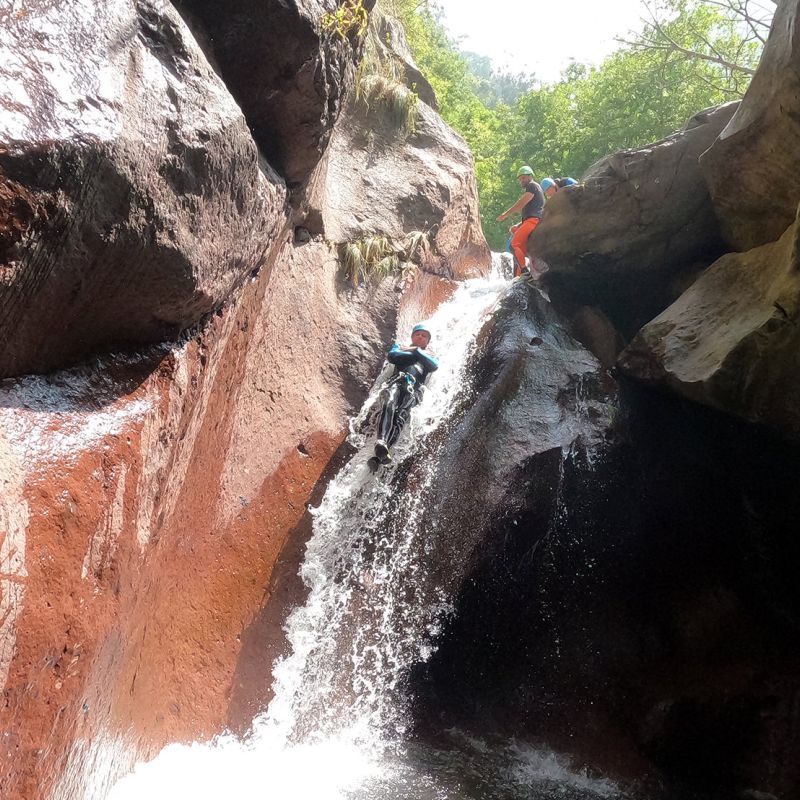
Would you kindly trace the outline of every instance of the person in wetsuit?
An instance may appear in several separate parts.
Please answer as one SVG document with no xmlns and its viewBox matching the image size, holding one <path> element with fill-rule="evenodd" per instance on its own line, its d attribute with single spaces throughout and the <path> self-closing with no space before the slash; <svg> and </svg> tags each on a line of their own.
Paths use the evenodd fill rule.
<svg viewBox="0 0 800 800">
<path fill-rule="evenodd" d="M 422 399 L 423 387 L 428 375 L 438 369 L 438 361 L 427 351 L 431 338 L 430 330 L 423 324 L 417 324 L 412 331 L 410 345 L 402 347 L 395 343 L 387 355 L 387 359 L 395 368 L 394 373 L 384 389 L 385 397 L 378 429 L 378 439 L 375 445 L 375 458 L 384 463 L 392 458 L 390 451 L 408 420 L 412 409 Z"/>
</svg>

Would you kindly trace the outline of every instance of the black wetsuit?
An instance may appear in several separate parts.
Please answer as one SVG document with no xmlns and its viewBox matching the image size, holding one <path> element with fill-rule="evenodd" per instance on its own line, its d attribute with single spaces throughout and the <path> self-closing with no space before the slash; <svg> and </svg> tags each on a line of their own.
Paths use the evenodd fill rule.
<svg viewBox="0 0 800 800">
<path fill-rule="evenodd" d="M 387 360 L 396 367 L 395 372 L 384 390 L 386 394 L 379 424 L 378 439 L 384 441 L 388 447 L 393 446 L 408 420 L 411 410 L 421 399 L 423 385 L 428 375 L 438 369 L 438 361 L 423 349 L 416 349 L 411 351 L 403 350 L 396 343 L 387 355 Z"/>
</svg>

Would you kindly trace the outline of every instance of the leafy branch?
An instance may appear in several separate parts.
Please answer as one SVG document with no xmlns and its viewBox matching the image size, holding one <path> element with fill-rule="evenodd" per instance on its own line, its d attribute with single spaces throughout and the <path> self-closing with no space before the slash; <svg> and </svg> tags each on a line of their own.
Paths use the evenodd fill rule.
<svg viewBox="0 0 800 800">
<path fill-rule="evenodd" d="M 344 0 L 334 12 L 326 12 L 321 19 L 323 30 L 339 35 L 343 39 L 353 34 L 360 39 L 366 32 L 369 20 L 369 13 L 363 4 L 363 0 Z"/>
<path fill-rule="evenodd" d="M 690 21 L 695 18 L 684 14 L 687 7 L 685 0 L 672 0 L 659 4 L 651 0 L 642 0 L 648 16 L 641 34 L 633 39 L 617 38 L 620 43 L 641 51 L 662 52 L 667 59 L 674 55 L 720 67 L 730 76 L 741 75 L 750 78 L 755 74 L 757 55 L 765 43 L 774 9 L 768 8 L 756 0 L 700 0 L 691 6 L 713 12 L 715 16 L 705 15 L 706 24 L 702 27 Z M 666 17 L 664 13 L 676 12 L 685 24 L 682 28 Z M 728 29 L 728 36 L 724 35 L 724 29 Z M 737 35 L 730 35 L 731 28 Z M 772 0 L 764 0 L 773 6 Z"/>
</svg>

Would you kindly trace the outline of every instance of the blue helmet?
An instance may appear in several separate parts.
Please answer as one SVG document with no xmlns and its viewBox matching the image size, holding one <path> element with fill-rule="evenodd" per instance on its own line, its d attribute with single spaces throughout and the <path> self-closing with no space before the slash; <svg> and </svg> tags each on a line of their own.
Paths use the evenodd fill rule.
<svg viewBox="0 0 800 800">
<path fill-rule="evenodd" d="M 542 180 L 540 185 L 543 191 L 545 192 L 552 187 L 557 186 L 556 182 L 552 178 L 548 177 Z"/>
<path fill-rule="evenodd" d="M 412 335 L 418 332 L 424 332 L 428 334 L 429 338 L 432 336 L 430 329 L 425 323 L 419 323 L 413 327 L 412 331 Z"/>
</svg>

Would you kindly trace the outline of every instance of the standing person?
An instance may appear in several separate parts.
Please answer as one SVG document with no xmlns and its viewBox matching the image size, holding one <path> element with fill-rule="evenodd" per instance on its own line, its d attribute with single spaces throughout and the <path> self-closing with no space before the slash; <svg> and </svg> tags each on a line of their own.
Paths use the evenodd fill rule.
<svg viewBox="0 0 800 800">
<path fill-rule="evenodd" d="M 548 177 L 541 181 L 541 187 L 546 198 L 551 198 L 558 190 L 567 186 L 578 185 L 579 182 L 573 178 L 569 177 L 560 177 L 556 178 Z"/>
<path fill-rule="evenodd" d="M 431 338 L 431 332 L 425 324 L 416 324 L 412 331 L 410 344 L 402 347 L 395 343 L 387 355 L 387 360 L 395 366 L 395 370 L 384 391 L 384 405 L 379 424 L 378 439 L 374 447 L 376 465 L 391 460 L 390 449 L 397 440 L 410 415 L 411 410 L 422 400 L 423 386 L 428 375 L 438 369 L 438 363 L 435 357 L 427 351 Z"/>
<path fill-rule="evenodd" d="M 544 194 L 541 187 L 533 178 L 533 170 L 528 166 L 523 166 L 518 170 L 517 177 L 518 182 L 524 193 L 511 208 L 498 216 L 497 220 L 502 222 L 511 215 L 521 211 L 522 221 L 511 229 L 513 233 L 511 245 L 515 260 L 514 277 L 518 277 L 525 268 L 525 262 L 528 238 L 540 221 L 545 201 Z"/>
</svg>

